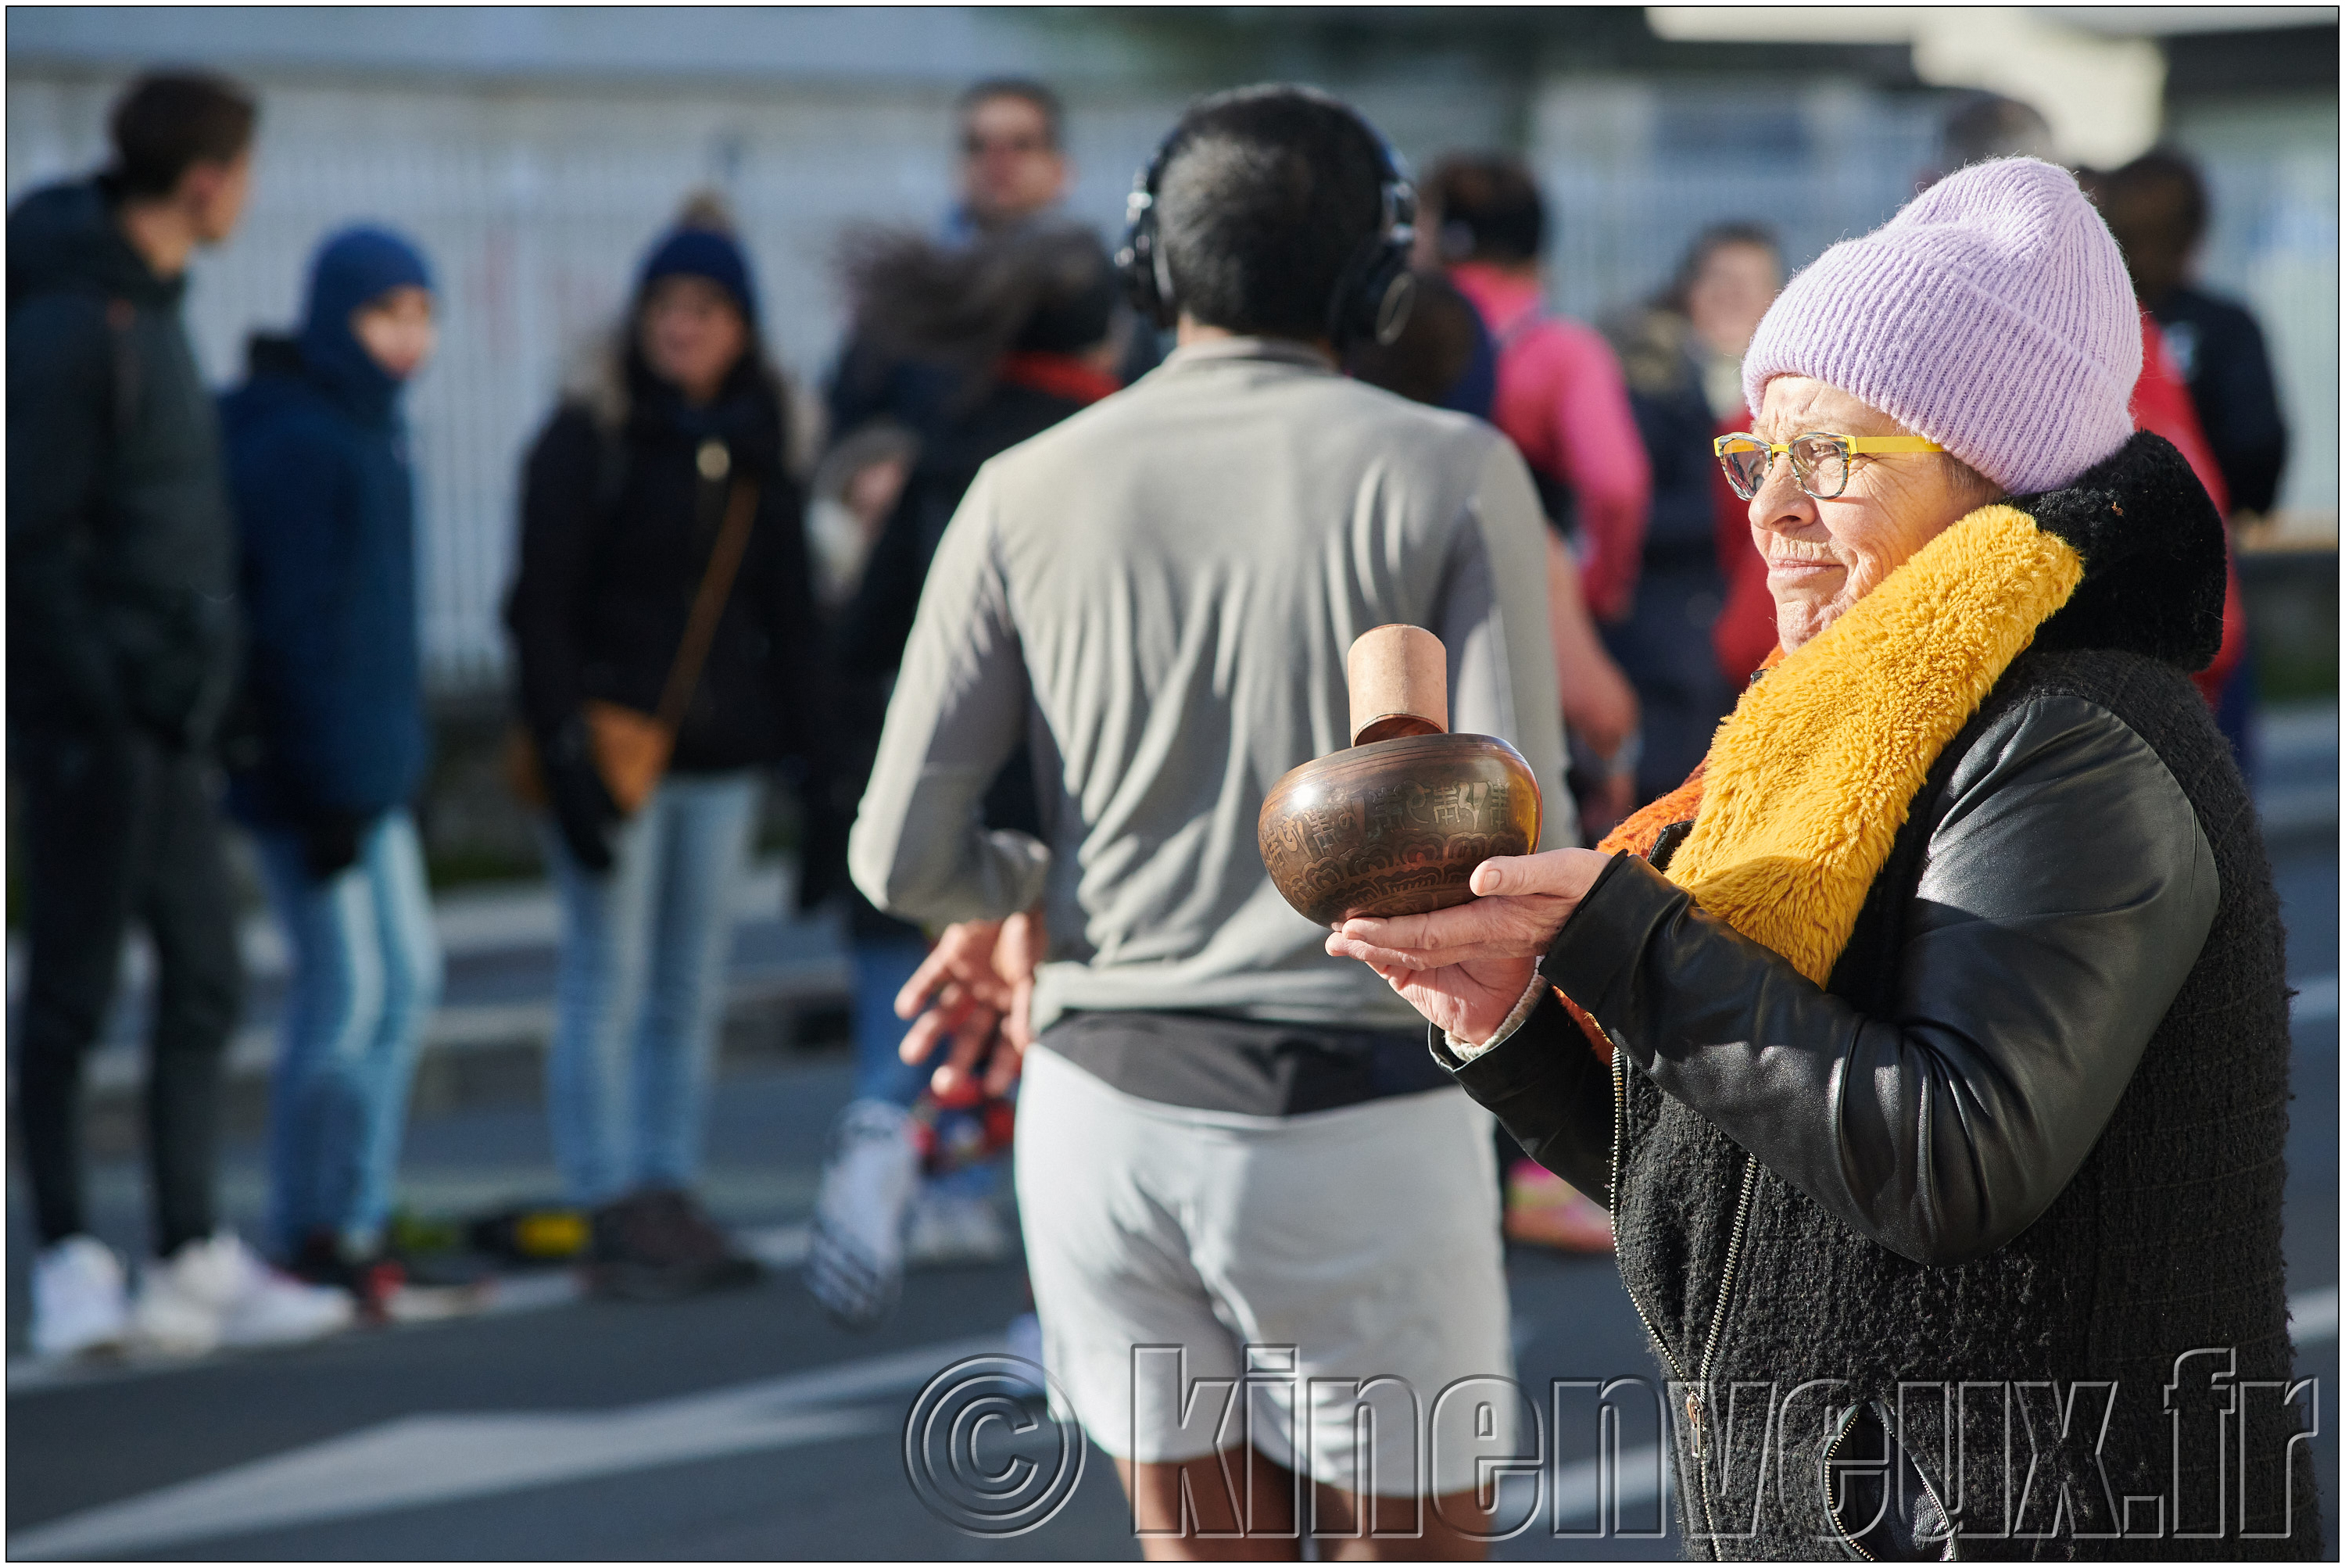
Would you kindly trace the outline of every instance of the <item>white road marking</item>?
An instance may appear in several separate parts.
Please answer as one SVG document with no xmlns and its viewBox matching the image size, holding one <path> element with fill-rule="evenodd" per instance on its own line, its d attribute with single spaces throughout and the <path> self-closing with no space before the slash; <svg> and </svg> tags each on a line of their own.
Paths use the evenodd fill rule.
<svg viewBox="0 0 2345 1568">
<path fill-rule="evenodd" d="M 2333 1286 L 2325 1289 L 2309 1289 L 2290 1296 L 2288 1303 L 2293 1341 L 2299 1345 L 2334 1340 L 2339 1333 L 2340 1313 L 2340 1290 Z"/>
<path fill-rule="evenodd" d="M 892 1429 L 902 1417 L 893 1402 L 841 1409 L 817 1407 L 915 1389 L 960 1358 L 1000 1349 L 999 1339 L 990 1337 L 933 1345 L 706 1392 L 601 1411 L 414 1414 L 9 1534 L 7 1554 L 15 1559 L 121 1555 L 154 1547 L 420 1506 L 677 1463 L 868 1434 Z"/>
<path fill-rule="evenodd" d="M 119 1555 L 148 1548 L 439 1503 L 582 1479 L 879 1432 L 899 1419 L 892 1404 L 822 1408 L 916 1388 L 958 1359 L 1000 1349 L 990 1337 L 936 1344 L 702 1393 L 597 1412 L 415 1414 L 12 1533 L 7 1554 L 17 1559 Z M 1576 1521 L 1597 1517 L 1606 1475 L 1599 1459 L 1564 1464 L 1553 1474 L 1552 1517 Z M 2300 1346 L 2333 1340 L 2339 1332 L 2340 1292 L 2332 1287 L 2300 1291 L 2288 1299 L 2294 1339 Z M 1648 1445 L 1619 1455 L 1613 1508 L 1622 1512 L 1653 1500 L 1663 1482 L 1655 1451 Z"/>
<path fill-rule="evenodd" d="M 2340 997 L 2340 979 L 2336 973 L 2305 978 L 2296 984 L 2297 993 L 2290 1001 L 2291 1023 L 2300 1023 L 2318 1021 L 2335 1022 L 2339 1017 Z"/>
</svg>

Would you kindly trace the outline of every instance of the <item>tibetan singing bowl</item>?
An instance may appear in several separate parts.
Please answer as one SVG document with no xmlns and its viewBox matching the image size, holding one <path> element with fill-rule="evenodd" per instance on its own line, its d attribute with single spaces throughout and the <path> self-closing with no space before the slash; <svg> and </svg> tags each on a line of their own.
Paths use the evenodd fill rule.
<svg viewBox="0 0 2345 1568">
<path fill-rule="evenodd" d="M 1376 741 L 1344 749 L 1294 769 L 1273 786 L 1257 823 L 1261 850 L 1274 883 L 1294 910 L 1323 928 L 1354 916 L 1385 917 L 1429 911 L 1467 902 L 1471 872 L 1486 858 L 1527 855 L 1538 842 L 1541 800 L 1535 779 L 1520 754 L 1503 740 L 1482 735 L 1441 733 Z"/>
</svg>

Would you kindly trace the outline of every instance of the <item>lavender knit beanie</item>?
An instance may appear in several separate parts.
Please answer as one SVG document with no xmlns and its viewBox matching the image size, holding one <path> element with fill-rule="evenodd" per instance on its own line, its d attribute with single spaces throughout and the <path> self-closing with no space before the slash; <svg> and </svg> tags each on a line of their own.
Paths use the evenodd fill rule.
<svg viewBox="0 0 2345 1568">
<path fill-rule="evenodd" d="M 2103 220 L 2066 170 L 2034 158 L 2012 158 L 1969 166 L 1931 188 L 1874 232 L 1834 245 L 1791 281 L 1762 320 L 1741 366 L 1745 396 L 1755 412 L 1770 378 L 1796 373 L 1836 386 L 1943 446 L 2014 495 L 2058 489 L 2117 450 L 2135 430 L 2128 407 L 2142 362 L 2140 312 L 2118 249 Z"/>
</svg>

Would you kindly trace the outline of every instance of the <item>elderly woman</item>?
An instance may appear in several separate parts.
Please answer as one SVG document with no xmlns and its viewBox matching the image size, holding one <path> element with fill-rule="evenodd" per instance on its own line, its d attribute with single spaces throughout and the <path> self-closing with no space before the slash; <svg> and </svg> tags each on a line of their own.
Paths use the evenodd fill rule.
<svg viewBox="0 0 2345 1568">
<path fill-rule="evenodd" d="M 1327 949 L 1367 961 L 1443 1031 L 1435 1053 L 1539 1160 L 1609 1205 L 1622 1275 L 1665 1368 L 1683 1529 L 1701 1556 L 2317 1553 L 2315 1484 L 2290 1392 L 2279 1223 L 2289 1052 L 2281 926 L 2249 799 L 2188 675 L 2216 650 L 2225 584 L 2221 524 L 2179 454 L 2127 418 L 2141 349 L 2136 309 L 2117 246 L 2068 174 L 2029 158 L 1968 168 L 1802 272 L 1764 318 L 1742 371 L 1756 430 L 1719 445 L 1768 564 L 1782 645 L 1688 780 L 1589 850 L 1489 860 L 1475 872 L 1476 902 L 1426 916 L 1345 921 Z"/>
</svg>

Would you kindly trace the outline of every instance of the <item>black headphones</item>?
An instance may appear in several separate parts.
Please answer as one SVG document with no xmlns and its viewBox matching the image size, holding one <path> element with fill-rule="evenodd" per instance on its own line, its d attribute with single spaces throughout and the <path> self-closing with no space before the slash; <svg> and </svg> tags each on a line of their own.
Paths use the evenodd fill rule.
<svg viewBox="0 0 2345 1568">
<path fill-rule="evenodd" d="M 1331 98 L 1321 99 L 1348 115 L 1378 149 L 1382 208 L 1376 234 L 1363 244 L 1341 271 L 1328 307 L 1327 335 L 1340 351 L 1364 338 L 1389 346 L 1406 326 L 1415 296 L 1416 280 L 1409 267 L 1417 196 L 1392 148 L 1357 111 Z M 1171 329 L 1177 320 L 1177 301 L 1159 234 L 1158 189 L 1165 167 L 1183 142 L 1187 117 L 1157 147 L 1127 199 L 1127 230 L 1115 261 L 1132 306 L 1161 329 Z"/>
</svg>

